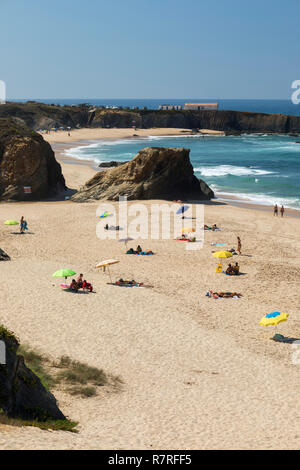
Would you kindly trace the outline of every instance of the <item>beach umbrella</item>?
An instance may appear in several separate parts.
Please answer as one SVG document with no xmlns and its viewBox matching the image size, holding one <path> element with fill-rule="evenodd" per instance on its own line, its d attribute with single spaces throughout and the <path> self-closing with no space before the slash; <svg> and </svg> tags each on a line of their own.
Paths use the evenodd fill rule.
<svg viewBox="0 0 300 470">
<path fill-rule="evenodd" d="M 195 229 L 191 227 L 186 227 L 188 228 L 183 228 L 181 231 L 181 233 L 191 233 L 196 231 Z"/>
<path fill-rule="evenodd" d="M 189 208 L 189 206 L 185 205 L 184 205 L 179 209 L 177 210 L 176 214 L 180 215 L 181 213 L 183 216 L 184 212 L 186 212 Z"/>
<path fill-rule="evenodd" d="M 96 264 L 96 268 L 102 268 L 104 273 L 105 271 L 105 270 L 107 267 L 110 279 L 111 283 L 112 282 L 111 275 L 109 267 L 112 265 L 119 263 L 121 261 L 114 259 L 109 259 L 111 260 L 107 260 L 100 262 L 97 266 Z"/>
<path fill-rule="evenodd" d="M 224 259 L 232 257 L 234 255 L 230 252 L 225 250 L 223 251 L 218 251 L 214 253 L 213 252 L 213 257 L 221 259 L 222 258 L 226 258 Z"/>
<path fill-rule="evenodd" d="M 124 242 L 127 248 L 127 244 L 129 241 L 133 241 L 135 239 L 128 237 L 120 239 L 119 238 L 119 242 Z"/>
<path fill-rule="evenodd" d="M 13 220 L 8 220 L 3 223 L 8 226 L 12 226 L 19 225 L 19 223 L 17 221 Z"/>
<path fill-rule="evenodd" d="M 66 269 L 61 269 L 53 274 L 52 277 L 58 278 L 61 277 L 65 278 L 66 281 L 68 277 L 70 277 L 76 275 L 76 272 L 72 271 L 74 270 Z"/>
<path fill-rule="evenodd" d="M 106 211 L 98 217 L 100 218 L 101 219 L 114 215 L 111 213 Z"/>
<path fill-rule="evenodd" d="M 260 325 L 265 326 L 275 326 L 275 332 L 277 327 L 277 326 L 279 323 L 287 321 L 289 314 L 285 313 L 275 312 L 271 312 L 273 313 L 268 314 L 263 317 L 259 323 Z"/>
<path fill-rule="evenodd" d="M 218 251 L 214 253 L 213 252 L 213 257 L 218 258 L 219 260 L 219 264 L 217 268 L 217 272 L 221 272 L 222 270 L 221 258 L 222 259 L 230 258 L 234 255 L 230 252 L 225 250 L 223 251 Z"/>
</svg>

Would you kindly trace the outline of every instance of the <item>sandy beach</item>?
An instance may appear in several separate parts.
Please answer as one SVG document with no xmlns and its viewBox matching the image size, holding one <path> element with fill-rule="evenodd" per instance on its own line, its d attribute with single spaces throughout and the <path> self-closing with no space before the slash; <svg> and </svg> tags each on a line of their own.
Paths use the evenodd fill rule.
<svg viewBox="0 0 300 470">
<path fill-rule="evenodd" d="M 181 135 L 187 135 L 192 133 L 191 129 L 169 128 L 136 129 L 128 128 L 84 128 L 69 131 L 59 131 L 55 132 L 51 130 L 49 134 L 42 134 L 44 139 L 51 144 L 56 143 L 63 143 L 92 140 L 105 139 L 122 139 L 132 137 L 162 136 Z M 224 135 L 223 131 L 218 131 L 206 129 L 201 129 L 200 132 L 213 135 Z"/>
<path fill-rule="evenodd" d="M 283 219 L 273 217 L 272 212 L 232 206 L 218 201 L 205 205 L 205 224 L 217 223 L 223 230 L 218 232 L 206 232 L 203 250 L 187 251 L 184 243 L 171 240 L 140 240 L 133 243 L 156 252 L 151 258 L 125 255 L 125 245 L 115 240 L 102 240 L 96 237 L 96 211 L 99 203 L 79 204 L 64 201 L 52 202 L 1 204 L 1 247 L 11 256 L 12 261 L 1 264 L 0 278 L 2 286 L 13 286 L 13 289 L 2 289 L 0 321 L 26 343 L 54 359 L 66 355 L 121 377 L 123 381 L 122 389 L 116 394 L 104 389 L 98 396 L 86 399 L 71 397 L 58 389 L 55 393 L 62 411 L 70 418 L 79 422 L 79 433 L 49 432 L 33 428 L 15 428 L 3 426 L 0 430 L 0 449 L 298 449 L 300 444 L 299 364 L 295 362 L 296 353 L 291 344 L 273 342 L 274 327 L 265 328 L 257 324 L 266 313 L 279 310 L 290 314 L 289 320 L 278 327 L 278 331 L 287 337 L 300 339 L 298 275 L 298 260 L 300 220 L 291 216 Z M 237 234 L 242 238 L 242 256 L 231 258 L 240 264 L 243 275 L 235 278 L 216 273 L 216 260 L 212 257 L 213 243 L 227 244 L 226 248 L 236 247 Z M 62 291 L 52 273 L 61 268 L 71 268 L 85 276 L 94 286 L 96 294 L 76 295 Z M 109 275 L 94 268 L 99 261 L 115 257 L 121 262 L 111 268 L 113 279 L 132 279 L 152 285 L 154 289 L 121 288 L 109 285 Z M 95 171 L 88 166 L 61 162 L 68 187 L 79 188 Z M 126 130 L 109 130 L 97 129 L 98 137 L 85 130 L 72 132 L 71 139 L 77 141 L 109 137 L 125 137 Z M 28 222 L 30 232 L 21 237 L 13 227 L 5 227 L 2 221 L 13 218 L 19 220 L 23 214 Z M 243 295 L 241 299 L 211 299 L 204 295 L 210 288 L 214 291 L 236 291 Z M 57 134 L 44 137 L 51 142 L 66 142 L 65 136 Z M 154 201 L 146 201 L 147 208 Z"/>
</svg>

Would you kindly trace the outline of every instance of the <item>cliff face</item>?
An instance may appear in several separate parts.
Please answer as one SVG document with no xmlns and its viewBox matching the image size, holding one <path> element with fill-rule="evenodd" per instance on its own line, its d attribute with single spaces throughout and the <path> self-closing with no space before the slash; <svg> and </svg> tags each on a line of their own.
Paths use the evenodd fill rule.
<svg viewBox="0 0 300 470">
<path fill-rule="evenodd" d="M 170 128 L 210 129 L 224 131 L 229 134 L 232 133 L 283 133 L 300 132 L 300 117 L 294 116 L 287 116 L 280 114 L 269 114 L 232 111 L 161 111 L 141 110 L 132 112 L 128 112 L 121 110 L 97 110 L 94 114 L 91 124 L 94 127 L 131 127 L 135 124 L 138 128 L 149 128 L 153 127 Z"/>
<path fill-rule="evenodd" d="M 96 108 L 92 110 L 84 106 L 55 106 L 38 103 L 8 103 L 0 106 L 0 118 L 12 118 L 18 123 L 25 125 L 35 130 L 65 127 L 106 127 L 129 128 L 135 125 L 139 128 L 146 128 L 159 127 L 163 128 L 212 129 L 234 134 L 255 132 L 260 133 L 300 133 L 300 116 L 288 116 L 280 114 L 269 114 L 232 111 L 179 111 L 108 109 Z"/>
<path fill-rule="evenodd" d="M 18 125 L 14 121 L 7 119 L 0 119 L 0 200 L 31 200 L 43 198 L 61 191 L 65 189 L 65 181 L 61 171 L 61 167 L 56 160 L 50 145 L 38 134 L 29 129 L 22 126 Z M 31 194 L 24 194 L 24 187 L 30 186 L 32 191 Z"/>
<path fill-rule="evenodd" d="M 119 167 L 97 173 L 81 190 L 72 197 L 72 200 L 76 202 L 84 202 L 90 200 L 106 199 L 111 200 L 118 200 L 120 196 L 127 196 L 128 200 L 147 199 L 164 199 L 168 200 L 189 199 L 204 200 L 211 199 L 214 195 L 213 191 L 207 186 L 205 182 L 197 179 L 194 173 L 189 156 L 190 150 L 182 148 L 145 148 L 138 153 L 131 162 L 126 163 Z"/>
<path fill-rule="evenodd" d="M 0 118 L 9 118 L 14 120 L 19 124 L 24 126 L 25 125 L 35 130 L 56 128 L 63 127 L 67 128 L 68 127 L 75 128 L 78 124 L 81 128 L 88 126 L 91 115 L 88 111 L 88 109 L 83 107 L 62 106 L 53 106 L 40 103 L 32 103 L 9 103 L 0 106 Z"/>
</svg>

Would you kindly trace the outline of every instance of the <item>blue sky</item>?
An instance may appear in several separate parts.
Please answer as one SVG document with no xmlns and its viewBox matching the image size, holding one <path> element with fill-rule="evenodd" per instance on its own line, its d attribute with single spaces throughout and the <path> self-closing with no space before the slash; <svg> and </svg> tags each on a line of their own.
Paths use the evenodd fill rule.
<svg viewBox="0 0 300 470">
<path fill-rule="evenodd" d="M 6 82 L 8 98 L 188 98 L 263 98 L 289 99 L 291 94 L 291 82 L 300 78 L 300 30 L 299 26 L 300 0 L 215 0 L 88 0 L 0 0 L 0 14 L 1 18 L 0 39 L 1 49 L 0 78 Z"/>
</svg>

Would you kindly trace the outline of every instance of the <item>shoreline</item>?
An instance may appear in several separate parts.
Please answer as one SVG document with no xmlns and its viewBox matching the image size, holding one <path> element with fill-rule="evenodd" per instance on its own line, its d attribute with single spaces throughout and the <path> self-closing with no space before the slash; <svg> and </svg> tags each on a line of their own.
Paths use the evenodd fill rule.
<svg viewBox="0 0 300 470">
<path fill-rule="evenodd" d="M 97 171 L 102 171 L 98 169 L 98 164 L 93 160 L 80 160 L 64 154 L 65 150 L 75 147 L 79 147 L 86 146 L 92 143 L 100 142 L 104 139 L 114 141 L 121 140 L 126 138 L 145 137 L 152 135 L 157 136 L 167 135 L 165 136 L 179 135 L 181 136 L 193 134 L 184 133 L 188 130 L 182 129 L 173 129 L 174 132 L 170 134 L 162 133 L 166 130 L 162 128 L 159 129 L 145 129 L 143 135 L 136 136 L 130 135 L 119 137 L 115 137 L 109 136 L 109 131 L 116 131 L 116 129 L 101 129 L 104 135 L 102 138 L 87 140 L 81 137 L 83 134 L 78 139 L 78 135 L 71 137 L 71 141 L 66 141 L 67 132 L 61 130 L 58 140 L 56 135 L 43 135 L 44 139 L 50 143 L 57 159 L 64 169 L 63 173 L 68 175 L 69 171 L 66 169 L 71 166 L 75 167 L 80 165 L 91 178 Z M 244 201 L 233 193 L 231 194 L 216 193 L 215 201 L 225 202 L 228 206 L 229 205 L 246 209 L 257 210 L 268 212 L 272 212 L 273 205 L 259 204 L 246 199 L 246 192 Z M 299 218 L 300 216 L 300 210 L 292 208 L 285 208 L 285 216 Z M 124 134 L 129 130 L 127 129 L 117 129 L 117 130 Z M 63 134 L 64 141 L 61 140 L 61 134 Z M 213 130 L 211 135 L 216 135 Z M 48 136 L 48 140 L 44 138 Z"/>
</svg>

